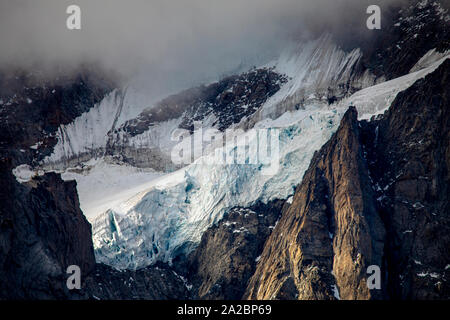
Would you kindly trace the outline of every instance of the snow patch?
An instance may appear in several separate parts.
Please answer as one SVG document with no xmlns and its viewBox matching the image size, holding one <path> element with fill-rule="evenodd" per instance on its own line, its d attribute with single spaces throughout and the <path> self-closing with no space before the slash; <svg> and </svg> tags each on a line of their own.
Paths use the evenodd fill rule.
<svg viewBox="0 0 450 320">
<path fill-rule="evenodd" d="M 141 191 L 146 189 L 152 184 L 154 180 L 162 176 L 162 174 L 151 169 L 141 169 L 129 165 L 109 163 L 102 159 L 97 160 L 92 160 L 86 163 L 81 167 L 67 169 L 62 175 L 63 180 L 76 180 L 78 193 L 80 201 L 80 206 L 83 212 L 90 221 L 94 219 L 98 213 L 106 211 L 113 206 L 123 203 Z"/>
<path fill-rule="evenodd" d="M 340 300 L 339 290 L 338 289 L 336 285 L 332 285 L 332 289 L 334 297 L 338 300 Z"/>
<path fill-rule="evenodd" d="M 32 169 L 29 165 L 23 164 L 22 164 L 12 170 L 13 173 L 19 183 L 23 183 L 31 181 L 33 177 L 37 176 L 37 172 Z"/>
</svg>

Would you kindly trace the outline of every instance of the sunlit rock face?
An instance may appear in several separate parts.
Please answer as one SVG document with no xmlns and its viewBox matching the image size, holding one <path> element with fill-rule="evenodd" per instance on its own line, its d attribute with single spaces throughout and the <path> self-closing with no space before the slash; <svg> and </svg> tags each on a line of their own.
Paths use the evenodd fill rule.
<svg viewBox="0 0 450 320">
<path fill-rule="evenodd" d="M 314 157 L 301 183 L 297 189 L 290 207 L 284 210 L 281 219 L 266 243 L 255 273 L 250 280 L 244 297 L 252 299 L 448 299 L 450 286 L 447 280 L 449 255 L 447 250 L 450 240 L 448 233 L 450 226 L 448 193 L 449 183 L 448 169 L 450 161 L 448 139 L 449 133 L 448 86 L 441 86 L 448 81 L 450 66 L 448 58 L 438 69 L 398 95 L 391 107 L 384 115 L 371 122 L 357 122 L 357 109 L 351 108 L 345 115 L 338 130 Z M 372 265 L 381 269 L 378 288 L 369 287 L 367 272 Z"/>
</svg>

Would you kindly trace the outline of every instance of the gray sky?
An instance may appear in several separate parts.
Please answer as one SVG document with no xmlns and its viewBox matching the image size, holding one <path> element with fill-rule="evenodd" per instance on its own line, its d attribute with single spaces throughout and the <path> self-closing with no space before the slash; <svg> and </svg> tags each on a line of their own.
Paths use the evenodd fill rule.
<svg viewBox="0 0 450 320">
<path fill-rule="evenodd" d="M 280 51 L 287 42 L 318 34 L 326 28 L 345 34 L 353 34 L 355 28 L 364 27 L 366 17 L 365 10 L 368 4 L 377 4 L 385 5 L 396 0 L 201 0 L 10 0 L 0 0 L 0 69 L 15 66 L 26 68 L 33 64 L 50 71 L 62 66 L 70 70 L 75 69 L 83 62 L 94 63 L 128 76 L 143 70 L 151 71 L 157 77 L 162 77 L 163 81 L 189 78 L 195 82 L 236 69 L 241 64 L 250 65 L 266 60 Z M 80 5 L 82 13 L 82 31 L 70 31 L 66 29 L 66 7 L 71 4 Z"/>
</svg>

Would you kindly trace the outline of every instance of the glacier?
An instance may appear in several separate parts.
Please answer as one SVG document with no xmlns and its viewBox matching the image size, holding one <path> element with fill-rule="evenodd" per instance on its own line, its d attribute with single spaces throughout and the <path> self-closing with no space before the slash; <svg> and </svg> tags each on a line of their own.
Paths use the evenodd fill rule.
<svg viewBox="0 0 450 320">
<path fill-rule="evenodd" d="M 125 140 L 120 130 L 115 136 L 115 129 L 130 119 L 134 119 L 153 102 L 142 98 L 131 88 L 113 91 L 101 102 L 69 124 L 61 127 L 56 135 L 58 141 L 52 154 L 36 168 L 20 166 L 13 171 L 19 182 L 26 182 L 34 176 L 53 171 L 61 173 L 64 180 L 76 180 L 81 208 L 93 226 L 93 241 L 97 261 L 110 265 L 118 269 L 137 269 L 160 261 L 169 262 L 179 254 L 187 253 L 194 248 L 207 228 L 220 220 L 226 211 L 236 206 L 247 207 L 259 201 L 266 202 L 276 199 L 290 199 L 315 153 L 335 132 L 348 106 L 353 105 L 358 109 L 359 119 L 369 119 L 386 111 L 398 93 L 406 89 L 419 79 L 434 71 L 450 54 L 431 50 L 403 77 L 387 81 L 383 78 L 377 78 L 368 71 L 358 69 L 362 54 L 358 48 L 347 53 L 334 44 L 329 34 L 316 40 L 290 47 L 277 59 L 264 66 L 288 76 L 289 80 L 253 114 L 231 127 L 237 129 L 279 129 L 279 171 L 273 175 L 264 174 L 265 164 L 214 164 L 213 155 L 217 152 L 232 155 L 233 149 L 212 144 L 207 146 L 203 155 L 195 158 L 193 163 L 173 172 L 160 172 L 118 161 L 104 153 L 111 139 L 133 146 L 149 145 L 158 149 L 170 160 L 170 154 L 176 142 L 171 139 L 172 132 L 178 128 L 181 120 L 177 118 L 156 124 L 140 134 Z M 205 129 L 212 128 L 213 121 L 204 121 Z M 339 99 L 330 104 L 330 95 Z"/>
<path fill-rule="evenodd" d="M 90 110 L 83 114 L 68 125 L 62 125 L 58 130 L 55 136 L 58 142 L 51 155 L 45 158 L 41 166 L 46 170 L 62 170 L 89 160 L 94 157 L 104 157 L 107 148 L 113 146 L 137 148 L 145 147 L 161 154 L 161 159 L 166 160 L 170 155 L 170 151 L 175 144 L 170 138 L 170 133 L 180 125 L 181 118 L 176 118 L 152 125 L 142 133 L 131 137 L 124 134 L 119 128 L 129 120 L 138 119 L 142 111 L 146 109 L 150 110 L 160 100 L 161 96 L 155 97 L 144 96 L 131 84 L 122 90 L 116 89 Z M 283 51 L 279 58 L 260 67 L 274 68 L 277 73 L 289 76 L 290 80 L 255 113 L 251 117 L 244 119 L 242 127 L 251 127 L 257 122 L 269 117 L 273 119 L 279 117 L 285 112 L 294 109 L 299 100 L 304 104 L 310 104 L 314 102 L 324 103 L 331 93 L 329 88 L 336 88 L 331 94 L 341 97 L 349 92 L 358 90 L 372 85 L 384 79 L 378 79 L 368 71 L 360 72 L 355 72 L 363 55 L 358 48 L 347 53 L 334 44 L 331 35 L 326 34 L 315 40 L 292 45 Z M 210 126 L 214 119 L 204 119 L 204 126 Z"/>
<path fill-rule="evenodd" d="M 272 176 L 262 174 L 262 166 L 245 164 L 212 165 L 210 160 L 211 154 L 203 156 L 190 165 L 171 174 L 162 177 L 150 187 L 118 206 L 112 207 L 93 221 L 95 253 L 97 260 L 120 269 L 134 269 L 146 266 L 158 261 L 170 262 L 173 258 L 180 254 L 189 252 L 198 244 L 203 233 L 209 226 L 219 221 L 227 210 L 236 206 L 247 207 L 258 201 L 267 202 L 274 199 L 287 199 L 292 195 L 308 166 L 314 153 L 327 141 L 336 130 L 342 117 L 349 105 L 354 105 L 358 110 L 360 119 L 368 119 L 387 110 L 397 94 L 413 84 L 417 80 L 432 72 L 449 56 L 447 55 L 428 66 L 399 78 L 377 84 L 359 91 L 335 104 L 329 105 L 319 99 L 313 99 L 301 110 L 287 111 L 275 119 L 266 118 L 254 124 L 254 128 L 278 128 L 280 132 L 280 167 L 278 173 Z M 261 108 L 274 109 L 274 101 L 269 101 Z M 290 93 L 295 94 L 300 86 L 294 90 L 295 86 L 288 83 Z M 228 154 L 233 152 L 233 148 L 224 148 L 220 151 Z"/>
<path fill-rule="evenodd" d="M 122 203 L 126 199 L 131 197 L 144 188 L 151 186 L 153 181 L 161 177 L 163 174 L 152 169 L 137 168 L 127 164 L 121 163 L 119 164 L 108 161 L 103 158 L 94 158 L 80 165 L 69 168 L 62 172 L 62 179 L 66 181 L 73 180 L 77 180 L 77 190 L 81 208 L 85 216 L 89 219 L 96 216 L 99 212 L 103 212 L 107 210 L 112 206 Z"/>
<path fill-rule="evenodd" d="M 97 260 L 121 269 L 129 268 L 134 269 L 150 264 L 159 260 L 168 261 L 179 253 L 188 252 L 198 243 L 204 230 L 221 219 L 226 210 L 236 206 L 248 206 L 258 201 L 266 202 L 275 199 L 284 199 L 293 194 L 294 189 L 307 167 L 314 151 L 327 141 L 338 125 L 341 115 L 337 110 L 321 111 L 312 109 L 299 112 L 273 122 L 272 128 L 283 123 L 284 127 L 280 127 L 280 165 L 278 173 L 272 176 L 263 174 L 263 165 L 253 164 L 242 164 L 214 165 L 212 161 L 204 157 L 214 157 L 209 155 L 198 159 L 192 164 L 160 179 L 155 185 L 133 197 L 120 206 L 114 207 L 97 217 L 93 223 L 94 235 L 93 237 Z M 233 152 L 233 148 L 222 148 L 223 152 L 229 154 Z M 287 124 L 288 120 L 295 120 L 294 124 Z"/>
</svg>

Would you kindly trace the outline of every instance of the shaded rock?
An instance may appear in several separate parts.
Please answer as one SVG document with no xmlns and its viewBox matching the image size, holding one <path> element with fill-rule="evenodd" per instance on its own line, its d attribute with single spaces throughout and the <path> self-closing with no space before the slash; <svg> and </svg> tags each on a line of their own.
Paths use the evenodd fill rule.
<svg viewBox="0 0 450 320">
<path fill-rule="evenodd" d="M 82 277 L 94 270 L 95 260 L 91 237 L 91 227 L 80 209 L 77 195 L 75 182 L 63 182 L 59 176 L 53 173 L 47 174 L 23 185 L 17 183 L 12 175 L 9 160 L 1 159 L 0 180 L 2 184 L 0 216 L 0 298 L 17 299 L 58 299 L 67 298 L 70 294 L 66 286 L 66 271 L 68 266 L 75 265 L 80 266 Z"/>
<path fill-rule="evenodd" d="M 435 72 L 418 81 L 409 89 L 399 94 L 392 106 L 380 120 L 363 124 L 368 163 L 379 203 L 379 210 L 387 229 L 386 250 L 388 286 L 389 297 L 399 299 L 441 299 L 450 297 L 449 273 L 450 269 L 450 173 L 450 118 L 449 101 L 450 91 L 448 86 L 450 65 L 448 58 Z"/>
<path fill-rule="evenodd" d="M 450 21 L 449 16 L 450 2 L 446 0 L 430 1 L 415 0 L 408 1 L 407 5 L 398 4 L 389 9 L 384 7 L 382 29 L 380 32 L 371 33 L 376 35 L 368 41 L 366 40 L 361 43 L 361 47 L 364 53 L 364 64 L 374 73 L 378 76 L 384 76 L 389 80 L 407 74 L 416 63 L 430 50 L 435 49 L 439 52 L 444 52 L 450 49 Z"/>
<path fill-rule="evenodd" d="M 266 205 L 261 203 L 248 208 L 232 208 L 217 225 L 211 227 L 205 232 L 197 249 L 190 255 L 188 263 L 188 277 L 194 286 L 193 295 L 201 299 L 241 299 L 248 281 L 254 271 L 265 242 L 279 218 L 283 206 L 286 201 L 273 201 Z"/>
<path fill-rule="evenodd" d="M 260 69 L 254 69 L 239 75 L 230 76 L 212 84 L 189 89 L 164 99 L 154 107 L 143 112 L 135 119 L 129 120 L 118 129 L 116 134 L 122 131 L 132 137 L 144 132 L 155 123 L 167 121 L 171 119 L 182 118 L 180 128 L 194 131 L 194 122 L 203 122 L 214 116 L 215 121 L 212 125 L 222 131 L 237 123 L 243 118 L 252 114 L 260 108 L 266 100 L 280 90 L 282 84 L 288 81 L 286 76 L 277 73 L 271 69 L 264 68 Z"/>
<path fill-rule="evenodd" d="M 163 264 L 159 264 L 138 270 L 134 271 L 128 270 L 119 271 L 103 264 L 97 264 L 95 268 L 91 273 L 84 281 L 81 291 L 75 293 L 81 296 L 74 296 L 78 299 L 123 300 L 135 299 L 140 300 L 144 299 L 151 300 L 186 299 L 189 295 L 188 285 L 185 279 L 179 275 L 168 266 Z"/>
</svg>

